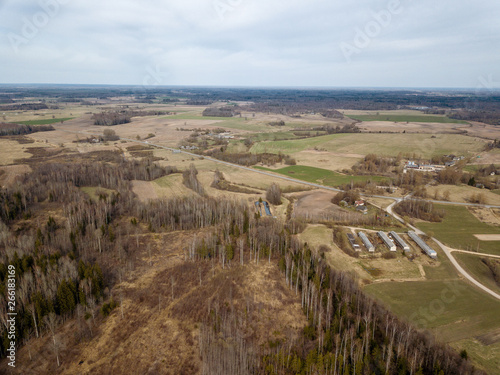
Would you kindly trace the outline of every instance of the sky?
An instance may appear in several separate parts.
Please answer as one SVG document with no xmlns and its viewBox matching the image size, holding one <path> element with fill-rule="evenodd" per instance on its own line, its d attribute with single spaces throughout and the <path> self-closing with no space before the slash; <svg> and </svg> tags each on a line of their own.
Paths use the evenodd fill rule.
<svg viewBox="0 0 500 375">
<path fill-rule="evenodd" d="M 292 87 L 435 87 L 492 89 L 500 86 L 500 0 L 490 0 L 256 0 L 0 0 L 0 83 L 111 84 L 154 86 L 159 85 Z"/>
</svg>

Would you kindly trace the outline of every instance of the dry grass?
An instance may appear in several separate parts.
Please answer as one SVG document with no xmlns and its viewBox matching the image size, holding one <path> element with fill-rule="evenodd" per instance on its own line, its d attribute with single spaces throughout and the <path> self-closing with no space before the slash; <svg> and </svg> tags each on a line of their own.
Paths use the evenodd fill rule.
<svg viewBox="0 0 500 375">
<path fill-rule="evenodd" d="M 477 207 L 468 207 L 469 212 L 470 212 L 479 220 L 485 223 L 498 226 L 500 225 L 500 209 L 481 208 Z"/>
<path fill-rule="evenodd" d="M 436 191 L 438 194 L 438 199 L 442 199 L 444 193 L 447 191 L 450 193 L 450 201 L 468 203 L 471 195 L 476 194 L 483 194 L 485 198 L 485 203 L 492 205 L 500 205 L 500 195 L 493 193 L 486 189 L 481 189 L 466 185 L 439 185 L 427 187 L 427 193 L 430 198 L 434 198 Z"/>
<path fill-rule="evenodd" d="M 24 374 L 109 374 L 114 373 L 161 374 L 200 374 L 200 365 L 198 339 L 200 322 L 210 309 L 231 305 L 246 318 L 243 328 L 247 337 L 255 337 L 257 345 L 266 344 L 268 340 L 283 337 L 294 331 L 296 336 L 307 323 L 300 306 L 300 299 L 288 288 L 276 265 L 262 261 L 259 265 L 249 264 L 241 267 L 236 264 L 224 270 L 210 262 L 184 262 L 183 250 L 195 233 L 177 232 L 178 233 L 145 235 L 155 242 L 151 266 L 146 250 L 142 254 L 142 263 L 136 270 L 127 273 L 127 280 L 115 286 L 111 293 L 117 301 L 123 294 L 123 302 L 106 319 L 98 318 L 93 337 L 75 345 L 73 335 L 78 329 L 75 320 L 70 320 L 58 329 L 58 338 L 68 345 L 61 353 L 61 367 L 56 367 L 54 354 L 50 351 L 51 337 L 47 335 L 31 342 L 32 361 L 28 357 L 26 346 L 18 351 L 19 370 Z M 171 284 L 172 275 L 175 281 L 173 299 Z M 200 285 L 199 271 L 202 279 Z"/>
</svg>

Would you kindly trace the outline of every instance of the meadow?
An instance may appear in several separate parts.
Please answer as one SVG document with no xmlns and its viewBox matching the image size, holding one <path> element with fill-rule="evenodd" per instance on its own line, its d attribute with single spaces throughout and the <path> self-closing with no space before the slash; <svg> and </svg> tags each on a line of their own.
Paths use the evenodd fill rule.
<svg viewBox="0 0 500 375">
<path fill-rule="evenodd" d="M 460 253 L 455 252 L 453 255 L 457 260 L 460 264 L 469 273 L 477 280 L 487 287 L 496 292 L 500 294 L 500 285 L 496 283 L 490 270 L 487 265 L 482 262 L 481 257 L 472 254 Z"/>
<path fill-rule="evenodd" d="M 25 121 L 19 121 L 16 123 L 27 125 L 47 125 L 54 124 L 66 121 L 73 119 L 73 117 L 70 117 L 66 118 L 59 118 L 41 119 Z"/>
<path fill-rule="evenodd" d="M 254 153 L 266 152 L 292 154 L 309 149 L 340 153 L 373 154 L 390 156 L 405 155 L 419 155 L 426 158 L 448 154 L 468 155 L 482 151 L 484 147 L 484 141 L 479 141 L 471 137 L 452 134 L 435 134 L 437 135 L 395 133 L 391 134 L 377 133 L 357 133 L 353 134 L 336 134 L 296 140 L 270 141 L 259 142 L 250 149 Z"/>
<path fill-rule="evenodd" d="M 426 328 L 433 332 L 440 340 L 449 343 L 460 351 L 464 348 L 460 345 L 468 345 L 478 336 L 500 329 L 500 321 L 498 317 L 500 302 L 462 281 L 426 281 L 395 283 L 390 282 L 367 285 L 364 290 L 369 294 L 386 305 L 397 315 L 415 323 L 421 328 Z M 481 344 L 476 344 L 474 351 L 474 359 L 488 357 L 489 347 Z M 492 374 L 496 373 L 499 367 L 493 367 L 498 358 L 494 356 L 488 360 L 479 361 L 482 366 Z"/>
<path fill-rule="evenodd" d="M 289 166 L 278 169 L 272 169 L 261 167 L 255 167 L 255 168 L 280 174 L 290 177 L 309 182 L 322 184 L 327 186 L 336 187 L 354 182 L 363 182 L 368 181 L 381 182 L 385 180 L 385 177 L 379 176 L 357 176 L 345 175 L 328 170 L 314 167 L 295 165 L 297 166 Z"/>
<path fill-rule="evenodd" d="M 368 115 L 348 115 L 349 118 L 360 121 L 364 121 L 368 122 L 375 121 L 405 122 L 413 122 L 436 123 L 448 123 L 467 124 L 467 121 L 458 120 L 449 118 L 445 116 L 428 115 L 422 114 L 418 115 L 402 114 L 372 114 Z"/>
</svg>

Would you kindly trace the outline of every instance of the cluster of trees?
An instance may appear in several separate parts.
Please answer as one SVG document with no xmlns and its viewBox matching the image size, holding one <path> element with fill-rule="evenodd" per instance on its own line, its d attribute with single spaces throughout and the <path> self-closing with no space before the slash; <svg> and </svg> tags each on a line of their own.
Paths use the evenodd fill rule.
<svg viewBox="0 0 500 375">
<path fill-rule="evenodd" d="M 356 189 L 347 189 L 338 193 L 333 197 L 331 201 L 333 204 L 340 205 L 340 201 L 344 201 L 349 204 L 353 204 L 357 201 L 360 200 L 360 194 L 358 190 Z"/>
<path fill-rule="evenodd" d="M 170 112 L 164 111 L 143 111 L 125 110 L 120 111 L 112 111 L 102 112 L 98 114 L 93 114 L 92 118 L 94 121 L 94 125 L 108 126 L 112 126 L 121 124 L 130 123 L 132 117 L 149 116 L 157 116 L 170 114 Z"/>
<path fill-rule="evenodd" d="M 202 114 L 203 116 L 214 117 L 233 117 L 241 113 L 236 109 L 239 107 L 231 106 L 227 106 L 225 107 L 218 107 L 220 108 L 213 107 L 209 107 L 204 110 Z"/>
<path fill-rule="evenodd" d="M 280 205 L 282 204 L 281 200 L 281 196 L 282 194 L 280 186 L 276 183 L 272 183 L 266 191 L 266 198 L 269 202 L 270 203 L 274 205 Z"/>
<path fill-rule="evenodd" d="M 108 126 L 112 126 L 121 124 L 130 123 L 131 121 L 131 116 L 125 112 L 101 112 L 103 113 L 95 114 L 91 117 L 94 121 L 94 125 Z"/>
<path fill-rule="evenodd" d="M 34 111 L 48 109 L 50 108 L 44 103 L 24 103 L 22 104 L 16 104 L 4 105 L 0 107 L 1 112 L 2 111 Z"/>
<path fill-rule="evenodd" d="M 424 200 L 416 199 L 406 199 L 399 203 L 395 207 L 395 211 L 403 217 L 406 216 L 432 222 L 441 222 L 445 216 L 446 212 L 445 210 L 436 209 L 433 203 Z"/>
<path fill-rule="evenodd" d="M 20 135 L 29 134 L 37 132 L 41 132 L 50 131 L 54 130 L 53 126 L 49 125 L 40 125 L 36 126 L 20 124 L 4 123 L 0 123 L 0 136 L 15 135 Z"/>
<path fill-rule="evenodd" d="M 290 157 L 282 154 L 264 153 L 255 154 L 247 152 L 245 153 L 231 153 L 222 151 L 219 149 L 205 151 L 205 155 L 224 161 L 245 166 L 250 166 L 255 165 L 261 163 L 267 165 L 272 165 L 286 161 L 292 162 Z"/>
<path fill-rule="evenodd" d="M 352 167 L 353 171 L 358 174 L 382 174 L 392 172 L 390 169 L 392 167 L 397 167 L 399 164 L 401 159 L 400 157 L 396 158 L 381 157 L 374 154 L 367 154 L 365 158 Z"/>
<path fill-rule="evenodd" d="M 198 172 L 194 164 L 190 164 L 189 168 L 184 171 L 183 174 L 183 184 L 190 189 L 202 196 L 206 195 L 203 185 L 199 182 L 198 177 L 197 179 Z"/>
</svg>

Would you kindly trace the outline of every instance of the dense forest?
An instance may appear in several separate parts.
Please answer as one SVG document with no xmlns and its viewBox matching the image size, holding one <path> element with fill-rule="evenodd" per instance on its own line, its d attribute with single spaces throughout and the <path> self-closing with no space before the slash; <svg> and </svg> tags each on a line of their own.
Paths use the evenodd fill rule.
<svg viewBox="0 0 500 375">
<path fill-rule="evenodd" d="M 15 135 L 22 135 L 29 134 L 37 132 L 41 132 L 50 131 L 54 130 L 53 126 L 49 125 L 40 125 L 36 126 L 20 124 L 0 123 L 0 136 Z"/>
</svg>

